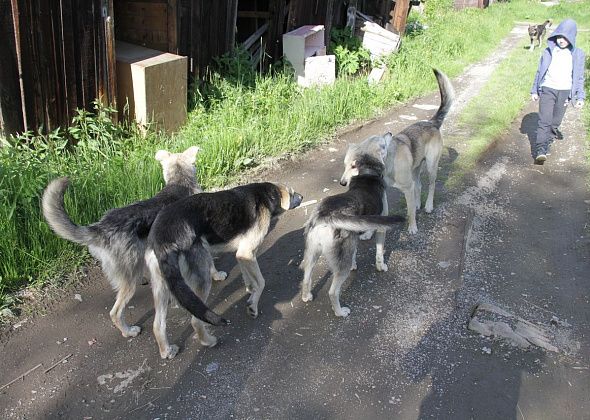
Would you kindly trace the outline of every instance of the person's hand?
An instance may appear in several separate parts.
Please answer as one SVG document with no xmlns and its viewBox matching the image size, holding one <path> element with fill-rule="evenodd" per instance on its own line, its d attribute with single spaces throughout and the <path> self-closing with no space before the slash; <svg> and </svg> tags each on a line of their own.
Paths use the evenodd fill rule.
<svg viewBox="0 0 590 420">
<path fill-rule="evenodd" d="M 537 101 L 539 98 L 538 94 L 531 94 L 531 100 L 533 101 Z"/>
<path fill-rule="evenodd" d="M 584 106 L 584 102 L 583 100 L 580 100 L 576 101 L 576 102 L 574 106 L 576 107 L 574 108 L 582 108 Z"/>
</svg>

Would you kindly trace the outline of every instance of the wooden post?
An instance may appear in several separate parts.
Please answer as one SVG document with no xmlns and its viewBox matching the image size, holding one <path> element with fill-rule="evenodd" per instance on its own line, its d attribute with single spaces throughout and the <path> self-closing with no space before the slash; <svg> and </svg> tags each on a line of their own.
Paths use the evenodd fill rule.
<svg viewBox="0 0 590 420">
<path fill-rule="evenodd" d="M 103 5 L 106 9 L 106 16 L 103 16 L 105 36 L 105 46 L 106 52 L 105 56 L 106 62 L 106 82 L 107 103 L 111 106 L 116 109 L 116 99 L 117 95 L 116 86 L 116 65 L 115 42 L 113 12 L 113 0 L 106 0 Z M 112 116 L 113 120 L 117 121 L 117 115 L 115 112 Z"/>
<path fill-rule="evenodd" d="M 410 5 L 410 0 L 396 0 L 394 8 L 390 13 L 390 16 L 392 16 L 392 21 L 390 21 L 392 25 L 394 30 L 401 36 L 405 31 L 406 23 Z"/>
<path fill-rule="evenodd" d="M 167 7 L 167 32 L 168 48 L 168 52 L 175 54 L 178 54 L 178 15 L 177 0 L 168 0 Z"/>
<path fill-rule="evenodd" d="M 14 21 L 18 23 L 18 16 L 14 16 L 14 14 L 18 15 L 18 10 L 17 1 L 11 0 L 0 0 L 0 31 L 1 37 L 4 41 L 0 42 L 0 80 L 0 130 L 7 136 L 24 130 L 23 121 L 19 71 L 18 72 L 17 51 L 18 46 L 16 45 L 15 36 L 17 29 L 14 25 Z"/>
</svg>

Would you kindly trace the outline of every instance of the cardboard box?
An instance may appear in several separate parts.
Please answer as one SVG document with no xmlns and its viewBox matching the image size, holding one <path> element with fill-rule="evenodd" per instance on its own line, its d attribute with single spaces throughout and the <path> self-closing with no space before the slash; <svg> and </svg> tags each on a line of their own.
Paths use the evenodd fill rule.
<svg viewBox="0 0 590 420">
<path fill-rule="evenodd" d="M 330 84 L 334 82 L 335 78 L 335 55 L 326 56 L 325 35 L 324 25 L 305 25 L 283 35 L 283 51 L 284 55 L 294 68 L 296 81 L 300 85 L 306 87 L 319 84 Z"/>
<path fill-rule="evenodd" d="M 364 26 L 360 29 L 363 31 L 363 41 L 362 45 L 371 52 L 372 59 L 376 59 L 396 51 L 399 47 L 400 41 L 400 36 L 381 27 L 375 23 L 365 22 Z"/>
<path fill-rule="evenodd" d="M 124 116 L 124 110 L 128 110 L 128 115 L 144 127 L 153 123 L 157 129 L 169 132 L 177 131 L 187 119 L 187 57 L 150 49 L 120 41 L 116 42 L 117 88 L 117 100 L 120 117 Z"/>
</svg>

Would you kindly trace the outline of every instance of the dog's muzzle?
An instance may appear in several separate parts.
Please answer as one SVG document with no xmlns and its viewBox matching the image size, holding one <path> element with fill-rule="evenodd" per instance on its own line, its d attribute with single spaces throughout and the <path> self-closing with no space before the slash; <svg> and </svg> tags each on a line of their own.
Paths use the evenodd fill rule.
<svg viewBox="0 0 590 420">
<path fill-rule="evenodd" d="M 297 193 L 293 193 L 292 197 L 291 195 L 290 205 L 289 209 L 293 209 L 298 207 L 301 203 L 303 199 L 303 197 L 301 194 Z"/>
<path fill-rule="evenodd" d="M 347 186 L 348 182 L 344 177 L 342 177 L 339 183 L 340 183 L 341 186 Z"/>
</svg>

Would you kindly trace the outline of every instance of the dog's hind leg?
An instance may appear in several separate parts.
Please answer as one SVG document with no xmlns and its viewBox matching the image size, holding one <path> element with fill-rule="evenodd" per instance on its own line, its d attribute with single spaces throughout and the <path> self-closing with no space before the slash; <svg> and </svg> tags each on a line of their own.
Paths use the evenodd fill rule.
<svg viewBox="0 0 590 420">
<path fill-rule="evenodd" d="M 329 292 L 330 299 L 333 310 L 336 316 L 341 317 L 347 317 L 350 313 L 350 308 L 346 307 L 340 305 L 339 296 L 340 298 L 341 287 L 347 278 L 350 270 L 344 270 L 335 272 Z"/>
<path fill-rule="evenodd" d="M 227 273 L 223 271 L 218 271 L 216 267 L 215 266 L 214 262 L 209 245 L 204 240 L 203 245 L 203 246 L 206 250 L 208 254 L 210 262 L 210 274 L 212 279 L 216 281 L 222 281 L 226 279 L 227 277 Z"/>
<path fill-rule="evenodd" d="M 179 257 L 179 265 L 183 277 L 193 292 L 205 303 L 210 293 L 211 285 L 212 272 L 216 271 L 213 265 L 213 259 L 208 249 L 198 244 L 192 246 L 188 252 L 181 253 Z M 210 334 L 207 328 L 206 323 L 193 316 L 191 318 L 191 324 L 195 333 L 194 338 L 199 340 L 202 345 L 208 347 L 212 347 L 216 345 L 217 341 L 216 337 Z"/>
<path fill-rule="evenodd" d="M 155 314 L 153 325 L 153 332 L 159 348 L 160 355 L 162 359 L 171 359 L 175 357 L 179 349 L 177 345 L 170 345 L 167 339 L 166 332 L 166 323 L 167 311 L 170 298 L 170 292 L 161 273 L 157 259 L 153 251 L 149 249 L 146 254 L 146 263 L 149 268 L 152 286 L 152 291 L 154 300 Z"/>
<path fill-rule="evenodd" d="M 357 244 L 355 235 L 350 233 L 348 237 L 344 237 L 339 240 L 335 240 L 326 251 L 326 259 L 333 274 L 333 279 L 329 291 L 329 296 L 333 310 L 336 316 L 341 317 L 347 317 L 350 313 L 350 308 L 340 306 L 340 299 L 341 287 L 348 277 L 352 263 L 352 257 Z"/>
<path fill-rule="evenodd" d="M 408 188 L 403 190 L 406 201 L 407 206 L 408 222 L 409 222 L 408 231 L 411 234 L 416 234 L 418 230 L 416 223 L 416 215 L 415 192 L 415 188 L 413 184 Z"/>
<path fill-rule="evenodd" d="M 376 237 L 376 257 L 375 266 L 377 271 L 387 271 L 388 269 L 387 265 L 384 260 L 384 247 L 386 232 L 385 230 L 377 230 Z M 389 213 L 388 207 L 387 196 L 384 192 L 382 200 L 382 215 L 385 216 Z M 356 263 L 355 258 L 356 256 L 357 244 L 355 243 L 353 258 L 353 263 Z"/>
<path fill-rule="evenodd" d="M 425 204 L 425 208 L 426 213 L 431 213 L 433 210 L 433 203 L 435 191 L 436 183 L 438 168 L 439 161 L 442 153 L 442 147 L 434 155 L 432 159 L 427 159 L 426 164 L 429 182 L 427 199 Z"/>
<path fill-rule="evenodd" d="M 303 302 L 308 302 L 313 300 L 313 296 L 311 292 L 312 274 L 314 267 L 321 254 L 321 244 L 318 240 L 315 229 L 311 228 L 307 235 L 303 262 L 302 267 L 304 270 L 304 275 L 302 283 L 301 295 Z"/>
<path fill-rule="evenodd" d="M 130 326 L 125 322 L 124 315 L 124 310 L 129 301 L 134 295 L 136 288 L 136 283 L 132 281 L 128 282 L 122 279 L 119 284 L 116 301 L 110 312 L 110 316 L 113 323 L 121 332 L 124 337 L 135 337 L 140 333 L 141 329 L 139 326 Z"/>
<path fill-rule="evenodd" d="M 415 205 L 417 211 L 421 208 L 421 193 L 422 189 L 421 176 L 424 165 L 424 161 L 412 172 L 413 178 L 414 187 L 415 201 Z"/>
<path fill-rule="evenodd" d="M 134 295 L 137 283 L 133 280 L 128 280 L 136 277 L 129 273 L 134 269 L 123 264 L 117 263 L 113 253 L 99 247 L 94 246 L 90 246 L 89 250 L 94 257 L 100 260 L 102 269 L 110 284 L 117 292 L 116 300 L 109 314 L 113 323 L 120 331 L 124 337 L 136 337 L 142 329 L 138 326 L 130 326 L 126 324 L 124 317 L 124 310 L 127 304 Z M 131 260 L 138 257 L 130 257 Z"/>
<path fill-rule="evenodd" d="M 252 289 L 251 293 L 247 301 L 247 313 L 255 319 L 258 315 L 258 302 L 265 286 L 265 281 L 260 270 L 256 257 L 255 250 L 251 250 L 249 246 L 240 245 L 236 254 L 237 259 L 247 288 L 249 284 Z"/>
</svg>

